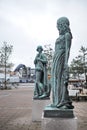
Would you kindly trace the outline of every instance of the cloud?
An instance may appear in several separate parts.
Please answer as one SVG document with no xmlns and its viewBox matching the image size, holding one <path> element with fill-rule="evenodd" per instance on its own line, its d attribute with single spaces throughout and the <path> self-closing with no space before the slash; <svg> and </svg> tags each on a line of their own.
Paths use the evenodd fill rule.
<svg viewBox="0 0 87 130">
<path fill-rule="evenodd" d="M 16 0 L 0 0 L 0 42 L 6 41 L 11 44 L 12 44 L 14 49 L 13 53 L 12 60 L 16 65 L 23 62 L 24 65 L 24 63 L 30 66 L 33 66 L 33 61 L 36 54 L 36 47 L 41 44 L 43 46 L 46 44 L 52 44 L 53 48 L 54 48 L 56 38 L 58 37 L 58 32 L 56 28 L 56 22 L 59 17 L 64 16 L 68 17 L 70 21 L 70 26 L 73 36 L 71 51 L 70 58 L 70 62 L 78 53 L 79 48 L 82 44 L 86 47 L 87 38 L 86 33 L 87 35 L 86 23 L 87 25 L 87 20 L 86 15 L 87 9 L 86 4 L 87 6 L 87 1 L 85 0 L 65 0 Z"/>
</svg>

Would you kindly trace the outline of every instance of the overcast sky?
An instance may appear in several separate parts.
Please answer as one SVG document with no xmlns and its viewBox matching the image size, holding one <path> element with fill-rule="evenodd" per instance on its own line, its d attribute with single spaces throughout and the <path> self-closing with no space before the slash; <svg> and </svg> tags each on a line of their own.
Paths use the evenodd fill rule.
<svg viewBox="0 0 87 130">
<path fill-rule="evenodd" d="M 5 41 L 9 44 L 13 45 L 13 51 L 12 55 L 11 60 L 15 65 L 15 68 L 19 63 L 25 64 L 25 65 L 30 67 L 34 67 L 34 66 L 33 62 L 36 55 L 36 49 L 38 45 L 42 45 L 43 47 L 47 44 L 51 44 L 53 49 L 54 49 L 55 41 L 58 36 L 58 31 L 56 27 L 56 22 L 59 17 L 65 16 L 69 18 L 70 22 L 70 26 L 73 37 L 69 62 L 78 55 L 78 52 L 82 44 L 85 47 L 87 47 L 87 0 L 0 0 L 0 48 L 2 45 L 3 41 Z"/>
</svg>

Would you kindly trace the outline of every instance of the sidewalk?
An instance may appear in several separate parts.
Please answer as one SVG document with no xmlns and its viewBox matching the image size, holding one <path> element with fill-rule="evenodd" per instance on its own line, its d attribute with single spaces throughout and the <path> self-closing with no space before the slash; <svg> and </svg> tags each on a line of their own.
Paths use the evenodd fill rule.
<svg viewBox="0 0 87 130">
<path fill-rule="evenodd" d="M 32 122 L 32 102 L 33 92 L 33 88 L 31 84 L 26 87 L 23 87 L 26 86 L 26 85 L 23 86 L 23 83 L 22 86 L 17 87 L 19 88 L 15 88 L 11 90 L 0 90 L 0 130 L 41 130 L 41 122 Z M 78 130 L 87 130 L 87 102 L 74 102 L 73 104 L 75 107 L 74 112 L 75 110 L 75 115 L 77 116 L 78 120 Z"/>
</svg>

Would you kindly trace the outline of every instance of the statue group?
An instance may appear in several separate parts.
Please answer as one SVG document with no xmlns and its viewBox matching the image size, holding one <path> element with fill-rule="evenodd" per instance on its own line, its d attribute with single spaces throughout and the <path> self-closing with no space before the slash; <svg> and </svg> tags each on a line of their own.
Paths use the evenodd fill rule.
<svg viewBox="0 0 87 130">
<path fill-rule="evenodd" d="M 72 109 L 75 107 L 72 104 L 72 102 L 69 96 L 68 90 L 68 86 L 69 74 L 68 62 L 70 51 L 72 39 L 72 34 L 69 26 L 70 24 L 68 18 L 64 17 L 62 17 L 57 20 L 57 28 L 59 32 L 59 36 L 56 40 L 55 45 L 55 50 L 52 65 L 51 79 L 51 83 L 53 98 L 52 96 L 53 102 L 51 105 L 51 107 L 61 108 L 68 109 Z M 39 98 L 48 97 L 50 94 L 49 88 L 47 84 L 47 71 L 46 67 L 47 63 L 47 59 L 45 55 L 42 53 L 43 49 L 42 46 L 38 46 L 37 49 L 38 53 L 34 61 L 35 65 L 36 73 L 36 81 L 34 94 L 34 98 Z"/>
</svg>

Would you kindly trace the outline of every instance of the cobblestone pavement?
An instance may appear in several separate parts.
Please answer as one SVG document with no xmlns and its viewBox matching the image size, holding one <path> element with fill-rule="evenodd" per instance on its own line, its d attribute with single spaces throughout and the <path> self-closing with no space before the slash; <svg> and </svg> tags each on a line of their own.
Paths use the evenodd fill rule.
<svg viewBox="0 0 87 130">
<path fill-rule="evenodd" d="M 19 88 L 14 88 L 11 90 L 0 90 L 0 130 L 41 130 L 41 122 L 32 122 L 32 105 L 33 89 L 32 84 L 23 84 L 18 87 Z M 78 119 L 78 130 L 87 130 L 87 102 L 83 102 L 79 101 L 81 102 L 73 102 L 73 104 L 75 107 L 74 112 L 76 116 Z"/>
</svg>

